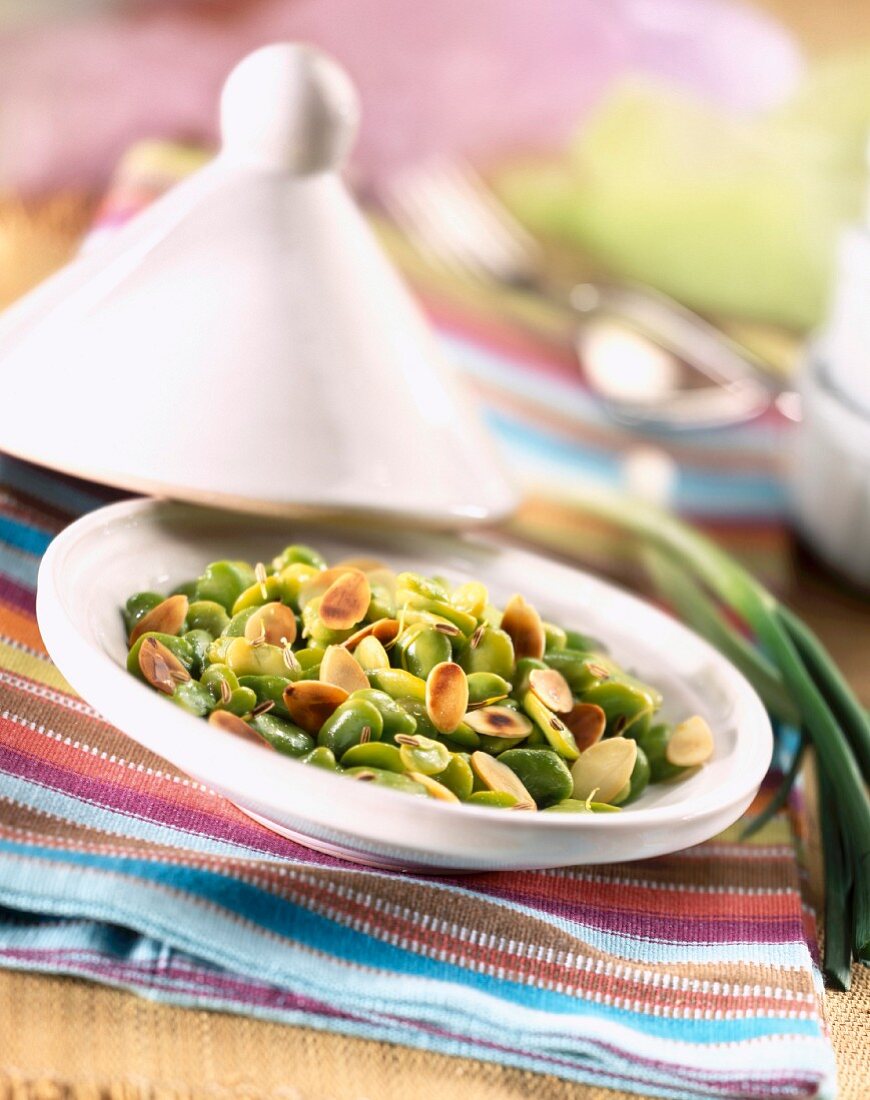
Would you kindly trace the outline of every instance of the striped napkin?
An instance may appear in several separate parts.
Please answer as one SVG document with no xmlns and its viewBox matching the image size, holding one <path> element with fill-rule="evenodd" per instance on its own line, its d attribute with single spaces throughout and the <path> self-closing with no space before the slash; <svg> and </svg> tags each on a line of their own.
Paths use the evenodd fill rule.
<svg viewBox="0 0 870 1100">
<path fill-rule="evenodd" d="M 515 1066 L 587 1083 L 660 1096 L 784 1097 L 835 1094 L 833 1058 L 822 1020 L 814 922 L 801 894 L 800 836 L 805 824 L 798 805 L 776 816 L 748 841 L 737 825 L 713 841 L 678 855 L 616 866 L 434 878 L 364 869 L 309 851 L 256 825 L 226 801 L 131 742 L 73 693 L 44 652 L 33 615 L 38 560 L 53 535 L 74 517 L 112 497 L 109 492 L 2 457 L 0 474 L 0 965 L 80 975 L 174 1002 L 243 1013 Z M 546 340 L 537 345 L 524 382 L 521 361 L 504 352 L 513 343 L 530 351 L 530 339 L 510 331 L 490 341 L 453 323 L 446 338 L 493 373 L 503 356 L 516 386 L 533 390 L 544 374 L 558 380 L 564 368 Z M 765 789 L 751 812 L 758 813 L 770 795 Z"/>
</svg>

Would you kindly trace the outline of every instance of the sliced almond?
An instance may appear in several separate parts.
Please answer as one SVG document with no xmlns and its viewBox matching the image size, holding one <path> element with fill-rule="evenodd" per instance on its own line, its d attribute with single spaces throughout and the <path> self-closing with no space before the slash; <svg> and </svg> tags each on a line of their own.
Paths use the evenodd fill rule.
<svg viewBox="0 0 870 1100">
<path fill-rule="evenodd" d="M 544 628 L 538 611 L 520 595 L 513 595 L 506 605 L 502 616 L 501 627 L 512 639 L 516 660 L 527 657 L 539 659 L 544 655 L 546 640 Z"/>
<path fill-rule="evenodd" d="M 178 635 L 181 631 L 190 606 L 187 596 L 179 594 L 167 598 L 160 602 L 140 619 L 130 634 L 129 643 L 131 647 L 143 634 L 151 632 L 173 635 Z"/>
<path fill-rule="evenodd" d="M 460 802 L 459 798 L 445 786 L 432 777 L 416 771 L 411 771 L 407 773 L 408 777 L 422 785 L 426 790 L 428 795 L 435 799 L 447 802 L 458 803 Z"/>
<path fill-rule="evenodd" d="M 468 685 L 465 672 L 457 663 L 445 661 L 436 665 L 430 672 L 426 682 L 425 703 L 428 716 L 438 731 L 445 734 L 453 732 L 460 724 L 465 716 L 468 705 Z"/>
<path fill-rule="evenodd" d="M 702 764 L 710 758 L 714 749 L 714 738 L 708 723 L 701 717 L 696 715 L 682 722 L 674 728 L 668 741 L 665 753 L 666 760 L 672 765 L 682 767 L 694 767 Z"/>
<path fill-rule="evenodd" d="M 310 733 L 317 733 L 323 724 L 336 708 L 348 698 L 348 691 L 335 685 L 309 680 L 302 680 L 288 684 L 283 693 L 284 703 L 294 723 Z"/>
<path fill-rule="evenodd" d="M 400 631 L 400 625 L 398 619 L 388 618 L 383 618 L 362 627 L 343 642 L 343 646 L 350 651 L 354 651 L 361 641 L 369 636 L 373 636 L 386 648 L 394 643 Z"/>
<path fill-rule="evenodd" d="M 580 702 L 574 705 L 572 709 L 565 715 L 563 721 L 574 736 L 578 748 L 581 753 L 602 739 L 607 723 L 606 714 L 599 705 Z"/>
<path fill-rule="evenodd" d="M 320 665 L 319 678 L 321 683 L 335 685 L 351 695 L 354 691 L 368 689 L 370 685 L 367 677 L 362 667 L 348 650 L 338 645 L 331 645 L 326 649 Z"/>
<path fill-rule="evenodd" d="M 580 755 L 571 768 L 574 783 L 573 798 L 584 801 L 593 797 L 598 802 L 609 803 L 618 795 L 629 781 L 637 758 L 637 743 L 630 738 L 614 737 L 593 745 Z"/>
<path fill-rule="evenodd" d="M 271 747 L 266 739 L 260 735 L 257 731 L 241 718 L 227 710 L 216 710 L 211 712 L 208 719 L 209 724 L 250 742 Z"/>
<path fill-rule="evenodd" d="M 323 595 L 330 586 L 340 577 L 353 568 L 348 565 L 337 565 L 314 573 L 301 583 L 299 587 L 299 604 L 300 608 L 313 599 Z"/>
<path fill-rule="evenodd" d="M 179 659 L 163 644 L 152 636 L 143 640 L 138 655 L 138 664 L 144 678 L 153 687 L 165 694 L 173 695 L 176 684 L 191 680 L 190 673 Z"/>
<path fill-rule="evenodd" d="M 525 738 L 532 732 L 533 724 L 527 716 L 507 706 L 487 706 L 467 712 L 464 717 L 464 722 L 476 732 L 488 736 L 515 740 Z"/>
<path fill-rule="evenodd" d="M 265 643 L 273 645 L 292 645 L 297 636 L 297 621 L 292 609 L 280 602 L 271 602 L 262 606 L 250 616 L 245 625 L 244 636 L 251 642 L 261 639 Z"/>
<path fill-rule="evenodd" d="M 560 713 L 566 713 L 570 712 L 574 704 L 573 696 L 570 687 L 562 674 L 554 669 L 534 669 L 529 676 L 529 686 L 532 691 L 550 710 Z"/>
<path fill-rule="evenodd" d="M 319 617 L 324 626 L 332 630 L 348 630 L 362 620 L 368 609 L 371 598 L 371 589 L 367 575 L 359 570 L 347 570 L 332 583 L 323 594 L 319 608 Z"/>
<path fill-rule="evenodd" d="M 476 775 L 486 788 L 492 791 L 508 793 L 516 798 L 517 802 L 513 809 L 535 811 L 536 804 L 518 776 L 508 767 L 489 754 L 481 751 L 477 751 L 471 754 L 471 765 Z"/>
</svg>

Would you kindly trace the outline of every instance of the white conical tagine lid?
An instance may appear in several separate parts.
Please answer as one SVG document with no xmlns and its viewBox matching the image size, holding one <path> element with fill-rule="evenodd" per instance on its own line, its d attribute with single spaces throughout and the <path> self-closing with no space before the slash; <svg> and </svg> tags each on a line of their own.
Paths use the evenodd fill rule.
<svg viewBox="0 0 870 1100">
<path fill-rule="evenodd" d="M 377 243 L 338 175 L 356 128 L 359 106 L 349 78 L 332 61 L 305 45 L 275 44 L 252 53 L 229 75 L 221 103 L 223 147 L 218 157 L 93 251 L 72 262 L 0 317 L 0 387 L 8 409 L 0 424 L 0 448 L 48 466 L 121 487 L 229 507 L 290 514 L 306 509 L 377 512 L 436 524 L 492 519 L 509 511 L 515 500 L 481 426 L 456 391 L 429 328 Z"/>
</svg>

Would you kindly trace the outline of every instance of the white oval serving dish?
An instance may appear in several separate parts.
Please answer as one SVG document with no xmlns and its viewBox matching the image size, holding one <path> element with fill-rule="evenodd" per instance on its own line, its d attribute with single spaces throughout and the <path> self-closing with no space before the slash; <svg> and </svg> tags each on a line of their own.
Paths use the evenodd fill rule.
<svg viewBox="0 0 870 1100">
<path fill-rule="evenodd" d="M 631 860 L 675 851 L 706 840 L 736 820 L 751 802 L 772 758 L 772 733 L 764 707 L 743 677 L 709 645 L 658 609 L 586 573 L 478 536 L 455 537 L 379 527 L 372 523 L 315 524 L 228 514 L 181 504 L 143 499 L 115 504 L 84 516 L 61 533 L 49 547 L 40 567 L 37 600 L 38 623 L 51 657 L 74 688 L 108 720 L 155 753 L 224 795 L 253 817 L 308 846 L 375 866 L 434 871 L 525 869 Z M 395 566 L 486 581 L 497 604 L 517 590 L 536 603 L 544 617 L 603 638 L 621 663 L 657 685 L 665 695 L 664 717 L 675 720 L 696 712 L 706 716 L 715 734 L 713 759 L 691 777 L 676 783 L 655 785 L 621 814 L 593 815 L 520 814 L 416 798 L 352 781 L 234 738 L 176 707 L 125 672 L 126 644 L 119 610 L 130 593 L 144 589 L 166 590 L 199 573 L 207 562 L 224 557 L 266 561 L 292 540 L 312 543 L 330 559 L 370 553 Z"/>
</svg>

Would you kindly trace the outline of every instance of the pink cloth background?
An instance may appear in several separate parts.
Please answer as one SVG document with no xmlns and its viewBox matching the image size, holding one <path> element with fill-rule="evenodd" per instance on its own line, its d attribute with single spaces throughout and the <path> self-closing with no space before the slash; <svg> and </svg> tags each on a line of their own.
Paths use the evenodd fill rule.
<svg viewBox="0 0 870 1100">
<path fill-rule="evenodd" d="M 283 37 L 308 40 L 330 50 L 346 65 L 360 87 L 365 117 L 355 167 L 369 181 L 399 163 L 430 153 L 459 152 L 483 162 L 516 149 L 551 148 L 566 138 L 614 78 L 629 72 L 652 74 L 740 111 L 759 110 L 789 93 L 801 69 L 798 52 L 784 30 L 740 3 L 718 0 L 230 0 L 206 2 L 141 0 L 108 11 L 0 32 L 0 184 L 30 191 L 68 185 L 100 187 L 129 142 L 149 136 L 216 138 L 216 102 L 222 80 L 234 63 L 252 48 Z"/>
</svg>

